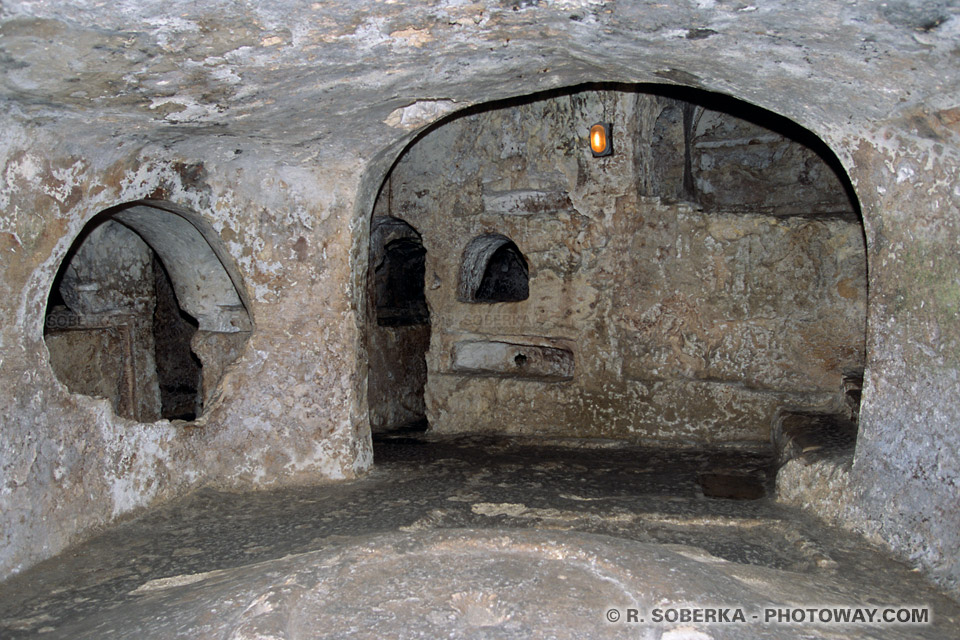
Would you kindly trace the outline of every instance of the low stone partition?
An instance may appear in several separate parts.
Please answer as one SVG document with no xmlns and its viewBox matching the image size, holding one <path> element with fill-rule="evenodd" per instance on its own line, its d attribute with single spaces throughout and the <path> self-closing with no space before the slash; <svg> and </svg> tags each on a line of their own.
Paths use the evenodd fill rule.
<svg viewBox="0 0 960 640">
<path fill-rule="evenodd" d="M 843 524 L 850 521 L 842 512 L 853 504 L 850 495 L 850 471 L 852 467 L 857 435 L 857 424 L 847 415 L 839 414 L 802 412 L 782 412 L 774 424 L 773 441 L 780 466 L 776 478 L 776 497 L 779 502 L 807 509 L 831 524 Z"/>
</svg>

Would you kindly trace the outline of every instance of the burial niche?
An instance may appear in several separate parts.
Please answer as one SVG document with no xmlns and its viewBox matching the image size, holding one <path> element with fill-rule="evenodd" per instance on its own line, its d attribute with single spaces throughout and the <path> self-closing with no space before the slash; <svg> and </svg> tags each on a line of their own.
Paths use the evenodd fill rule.
<svg viewBox="0 0 960 640">
<path fill-rule="evenodd" d="M 464 251 L 460 274 L 459 299 L 465 302 L 483 303 L 516 302 L 526 300 L 529 296 L 529 271 L 527 261 L 515 243 L 503 234 L 491 233 L 476 237 L 469 243 Z"/>
<path fill-rule="evenodd" d="M 82 230 L 62 262 L 48 298 L 44 335 L 54 374 L 72 392 L 108 399 L 117 415 L 143 422 L 165 419 L 194 420 L 212 400 L 224 368 L 237 358 L 253 327 L 238 285 L 239 277 L 219 243 L 215 232 L 197 215 L 165 203 L 140 201 L 106 210 L 93 218 Z"/>
</svg>

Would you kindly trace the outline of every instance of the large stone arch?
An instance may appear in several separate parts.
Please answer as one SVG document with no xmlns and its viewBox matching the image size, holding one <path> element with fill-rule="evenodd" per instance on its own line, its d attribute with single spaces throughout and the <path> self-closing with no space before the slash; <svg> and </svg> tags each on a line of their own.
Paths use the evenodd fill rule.
<svg viewBox="0 0 960 640">
<path fill-rule="evenodd" d="M 330 237 L 350 228 L 350 269 L 337 262 L 324 276 L 340 278 L 329 290 L 343 295 L 352 327 L 362 326 L 361 309 L 367 245 L 364 221 L 388 166 L 423 123 L 460 106 L 603 79 L 676 83 L 724 92 L 790 118 L 824 139 L 843 163 L 862 201 L 870 267 L 869 346 L 861 441 L 851 487 L 865 514 L 849 517 L 910 556 L 960 577 L 955 561 L 956 531 L 957 422 L 956 329 L 957 220 L 960 201 L 953 187 L 958 163 L 957 88 L 954 59 L 958 9 L 946 3 L 781 3 L 757 7 L 726 3 L 657 4 L 593 2 L 507 2 L 444 6 L 439 21 L 434 6 L 292 3 L 251 13 L 225 8 L 221 20 L 208 24 L 200 4 L 171 27 L 154 6 L 69 8 L 69 3 L 15 3 L 4 18 L 10 55 L 9 113 L 4 115 L 4 139 L 13 189 L 0 241 L 11 262 L 1 285 L 4 296 L 22 301 L 0 328 L 13 387 L 49 388 L 49 379 L 20 376 L 21 339 L 33 354 L 42 324 L 42 293 L 24 273 L 49 270 L 50 248 L 81 211 L 78 199 L 122 191 L 121 202 L 151 196 L 138 165 L 180 157 L 216 165 L 225 220 L 251 203 L 267 212 L 276 201 L 248 197 L 250 185 L 265 186 L 260 174 L 297 186 L 295 166 L 310 177 L 323 206 L 290 206 Z M 82 426 L 11 390 L 7 405 L 33 423 L 76 433 Z M 337 377 L 335 399 L 363 407 L 364 375 Z M 364 347 L 347 329 L 329 339 L 330 349 L 351 361 Z M 244 243 L 261 230 L 255 215 L 243 210 L 229 228 Z M 205 65 L 184 64 L 187 56 L 212 42 L 223 43 Z M 262 272 L 255 285 L 266 300 L 286 282 Z M 299 247 L 307 258 L 321 241 L 293 223 L 308 243 Z M 75 49 L 66 54 L 45 42 L 51 32 Z M 365 446 L 352 442 L 331 454 L 349 457 Z M 267 482 L 288 472 L 281 463 L 263 475 Z M 284 29 L 297 22 L 319 26 L 308 33 Z M 343 225 L 333 230 L 316 221 L 328 215 Z M 145 56 L 106 55 L 128 46 Z M 264 347 L 298 348 L 279 339 Z M 362 442 L 363 428 L 344 427 Z M 271 168 L 257 172 L 255 157 Z M 355 185 L 360 173 L 374 179 Z M 268 235 L 283 236 L 268 222 Z M 76 67 L 61 73 L 64 59 Z"/>
<path fill-rule="evenodd" d="M 476 114 L 491 113 L 560 96 L 577 96 L 584 92 L 604 90 L 614 92 L 634 92 L 645 95 L 654 95 L 665 101 L 664 111 L 674 108 L 673 104 L 682 98 L 692 96 L 701 100 L 712 99 L 719 104 L 718 108 L 728 110 L 738 108 L 747 112 L 751 121 L 767 122 L 786 131 L 786 138 L 774 136 L 770 144 L 799 148 L 800 144 L 794 140 L 799 138 L 805 143 L 816 144 L 815 150 L 807 152 L 810 158 L 817 159 L 819 154 L 829 155 L 824 160 L 817 160 L 821 166 L 818 170 L 824 172 L 837 171 L 839 163 L 826 144 L 809 131 L 773 113 L 739 101 L 734 98 L 671 86 L 642 84 L 634 85 L 592 83 L 588 85 L 576 85 L 563 89 L 557 89 L 546 93 L 523 96 L 511 101 L 496 101 L 474 106 L 437 121 L 411 134 L 412 141 L 399 152 L 395 150 L 384 153 L 395 162 L 381 161 L 380 167 L 393 166 L 422 140 L 452 123 Z M 484 364 L 479 371 L 502 376 L 521 375 L 536 380 L 570 380 L 573 357 L 570 351 L 569 337 L 546 336 L 538 340 L 535 336 L 541 335 L 533 325 L 517 332 L 517 337 L 511 337 L 507 330 L 500 330 L 499 335 L 486 337 L 468 336 L 464 337 L 474 351 L 486 340 L 491 340 L 497 352 L 503 351 L 502 345 L 513 345 L 508 351 L 512 354 L 509 362 L 498 365 Z M 573 211 L 578 205 L 573 205 L 564 193 L 552 193 L 519 189 L 513 190 L 499 190 L 469 199 L 469 195 L 455 203 L 451 215 L 458 219 L 468 216 L 477 206 L 490 208 L 502 215 L 504 220 L 535 216 L 541 212 L 567 207 Z M 683 130 L 694 126 L 693 119 L 678 116 L 673 118 L 671 126 L 680 129 L 681 133 L 671 144 L 678 144 L 679 171 L 674 171 L 670 178 L 676 184 L 667 185 L 638 182 L 640 196 L 661 198 L 665 201 L 688 200 L 697 196 L 687 186 L 695 181 L 689 174 L 690 157 L 684 158 L 684 137 Z M 817 205 L 827 216 L 844 215 L 855 221 L 859 213 L 855 199 L 851 202 L 846 199 L 852 195 L 848 178 L 840 172 L 830 188 L 834 190 L 837 202 L 824 203 L 817 199 Z M 775 198 L 771 201 L 746 201 L 732 209 L 749 215 L 783 209 L 777 214 L 789 217 L 802 211 L 789 208 L 790 203 Z M 566 365 L 555 371 L 532 366 L 534 360 L 560 358 Z M 795 408 L 821 406 L 826 400 L 812 398 L 808 401 L 788 402 L 782 406 L 790 406 Z M 384 173 L 369 177 L 369 181 L 381 180 L 377 188 L 389 189 L 390 180 L 384 181 L 390 170 L 384 169 Z M 438 283 L 447 280 L 457 281 L 457 273 L 436 273 L 433 282 Z M 497 227 L 492 218 L 484 222 L 475 233 L 482 235 Z M 428 223 L 421 221 L 427 237 L 432 233 L 435 239 L 438 230 L 434 220 Z M 524 368 L 518 368 L 513 358 L 514 352 L 524 355 L 523 362 L 532 364 Z M 731 207 L 730 203 L 715 204 L 710 201 L 709 208 L 713 211 Z M 854 243 L 862 241 L 863 233 L 859 223 L 855 223 L 856 228 Z M 457 356 L 451 356 L 454 370 L 462 366 Z M 863 328 L 861 320 L 857 341 L 862 344 L 863 338 Z M 459 153 L 450 150 L 449 154 L 435 153 L 434 157 L 438 158 Z M 462 301 L 470 298 L 458 289 L 458 298 Z M 770 158 L 778 157 L 778 148 L 768 152 Z M 837 373 L 834 381 L 836 388 L 840 389 L 840 379 Z M 438 352 L 445 352 L 452 345 L 442 345 Z M 649 163 L 649 159 L 637 158 L 636 163 Z M 435 195 L 427 188 L 427 201 Z M 462 355 L 463 349 L 454 348 L 453 353 Z M 436 354 L 440 345 L 434 344 L 431 350 Z M 582 105 L 575 108 L 583 110 L 585 114 L 588 109 Z M 499 315 L 508 314 L 508 310 L 498 311 Z M 526 339 L 532 339 L 536 344 L 527 344 Z M 753 191 L 741 197 L 757 195 Z M 462 272 L 459 279 L 461 286 L 464 281 Z M 583 115 L 584 122 L 588 124 L 588 116 Z M 463 210 L 456 211 L 456 207 L 461 205 Z M 772 409 L 766 414 L 769 421 Z M 693 137 L 692 129 L 687 137 Z M 694 202 L 695 206 L 701 206 L 700 202 Z M 842 207 L 838 202 L 847 202 Z M 530 314 L 530 308 L 523 311 Z M 361 351 L 360 360 L 365 357 Z M 722 399 L 714 399 L 718 404 Z M 851 368 L 859 369 L 860 365 Z"/>
</svg>

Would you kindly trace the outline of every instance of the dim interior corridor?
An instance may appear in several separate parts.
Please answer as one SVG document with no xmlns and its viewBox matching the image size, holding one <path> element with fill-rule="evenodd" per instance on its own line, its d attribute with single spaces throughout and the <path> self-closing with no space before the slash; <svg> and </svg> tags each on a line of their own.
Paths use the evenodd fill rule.
<svg viewBox="0 0 960 640">
<path fill-rule="evenodd" d="M 0 585 L 0 627 L 3 638 L 427 638 L 450 637 L 491 638 L 796 638 L 799 626 L 751 621 L 766 609 L 801 603 L 835 607 L 925 606 L 933 623 L 921 625 L 802 626 L 804 638 L 956 638 L 960 605 L 937 592 L 923 577 L 854 535 L 826 526 L 798 510 L 772 501 L 775 458 L 765 453 L 650 449 L 610 441 L 538 440 L 497 436 L 439 436 L 407 431 L 380 435 L 375 442 L 378 465 L 366 478 L 343 484 L 284 489 L 250 494 L 202 490 L 109 529 Z M 748 623 L 699 626 L 699 632 L 681 623 L 644 624 L 606 621 L 608 610 L 633 608 L 742 607 Z"/>
</svg>

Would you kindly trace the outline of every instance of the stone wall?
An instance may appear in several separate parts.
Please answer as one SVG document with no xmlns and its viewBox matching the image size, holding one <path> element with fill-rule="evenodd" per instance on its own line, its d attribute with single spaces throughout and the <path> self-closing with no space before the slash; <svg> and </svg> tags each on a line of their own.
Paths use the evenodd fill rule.
<svg viewBox="0 0 960 640">
<path fill-rule="evenodd" d="M 867 373 L 864 383 L 861 429 L 851 475 L 851 489 L 839 522 L 869 534 L 918 563 L 932 569 L 931 574 L 960 594 L 960 510 L 956 509 L 960 495 L 960 404 L 956 401 L 960 380 L 960 207 L 957 168 L 960 164 L 960 113 L 955 108 L 924 113 L 880 127 L 861 140 L 848 140 L 852 178 L 862 195 L 870 253 L 870 306 Z"/>
<path fill-rule="evenodd" d="M 690 443 L 769 442 L 772 420 L 779 409 L 827 407 L 841 403 L 843 373 L 863 368 L 866 266 L 862 227 L 839 178 L 815 152 L 778 132 L 719 111 L 666 97 L 627 91 L 587 90 L 481 111 L 441 125 L 410 148 L 392 171 L 375 210 L 403 218 L 421 232 L 427 252 L 426 289 L 432 324 L 425 395 L 430 427 L 441 432 L 480 431 L 614 437 Z M 529 264 L 529 297 L 515 302 L 471 303 L 462 288 L 474 238 L 504 237 L 514 241 Z M 594 159 L 585 145 L 587 128 L 600 119 L 612 121 L 614 156 Z M 371 397 L 372 411 L 383 412 L 389 396 Z"/>
<path fill-rule="evenodd" d="M 647 3 L 598 0 L 387 3 L 377 1 L 171 4 L 124 0 L 108 3 L 9 0 L 1 16 L 0 126 L 0 426 L 0 575 L 53 554 L 70 540 L 135 508 L 183 493 L 203 482 L 245 487 L 355 475 L 369 464 L 366 393 L 368 352 L 363 315 L 370 213 L 390 163 L 426 125 L 459 108 L 595 81 L 674 84 L 728 94 L 783 115 L 816 133 L 840 156 L 861 201 L 870 269 L 867 361 L 860 437 L 843 522 L 871 533 L 947 582 L 960 580 L 957 551 L 960 431 L 957 301 L 960 138 L 960 78 L 956 63 L 960 10 L 953 2 L 836 3 L 823 0 Z M 47 364 L 42 336 L 43 311 L 57 267 L 86 220 L 108 207 L 151 196 L 188 207 L 210 221 L 242 273 L 256 327 L 238 362 L 226 374 L 201 430 L 119 420 L 105 404 L 65 392 Z M 684 148 L 683 161 L 648 166 L 637 153 L 639 196 L 662 199 L 660 206 L 708 192 L 692 175 L 697 147 L 674 124 L 693 121 L 693 110 L 682 108 L 644 125 L 655 145 Z M 590 159 L 575 157 L 569 173 L 525 186 L 489 185 L 492 210 L 508 208 L 512 190 L 541 191 L 564 185 L 578 214 L 605 222 L 616 213 L 615 199 L 597 209 L 584 193 L 597 188 Z M 518 238 L 531 266 L 532 304 L 546 272 Z M 455 185 L 465 204 L 476 206 L 482 184 Z M 682 384 L 741 394 L 741 387 L 697 379 Z M 768 216 L 768 194 L 757 190 L 749 213 Z M 622 190 L 626 209 L 652 205 Z M 503 143 L 504 166 L 523 162 Z M 448 214 L 472 216 L 453 199 Z M 697 346 L 681 332 L 680 353 Z M 502 333 L 516 337 L 512 313 Z"/>
<path fill-rule="evenodd" d="M 341 172 L 282 165 L 266 149 L 242 155 L 212 147 L 176 149 L 140 143 L 120 144 L 110 138 L 77 140 L 55 131 L 29 130 L 9 119 L 0 138 L 4 162 L 1 188 L 0 247 L 7 258 L 0 263 L 0 337 L 5 393 L 0 414 L 0 513 L 4 513 L 0 541 L 0 574 L 7 574 L 49 556 L 106 523 L 203 485 L 242 488 L 355 477 L 371 464 L 366 417 L 357 404 L 361 386 L 355 373 L 359 335 L 351 296 L 344 293 L 351 278 L 352 235 L 339 232 L 350 223 L 360 171 Z M 237 265 L 255 327 L 238 360 L 227 368 L 217 388 L 204 390 L 212 401 L 198 421 L 187 423 L 125 419 L 108 400 L 71 392 L 56 378 L 43 336 L 46 308 L 56 272 L 85 224 L 103 210 L 146 198 L 171 203 L 197 213 L 214 230 L 230 261 Z M 205 354 L 206 332 L 198 332 L 197 350 Z"/>
<path fill-rule="evenodd" d="M 74 392 L 107 399 L 116 415 L 150 423 L 160 418 L 162 410 L 162 397 L 157 368 L 153 317 L 156 301 L 152 250 L 134 232 L 114 221 L 107 220 L 84 231 L 71 249 L 59 274 L 52 285 L 45 315 L 44 338 L 56 378 Z"/>
</svg>

